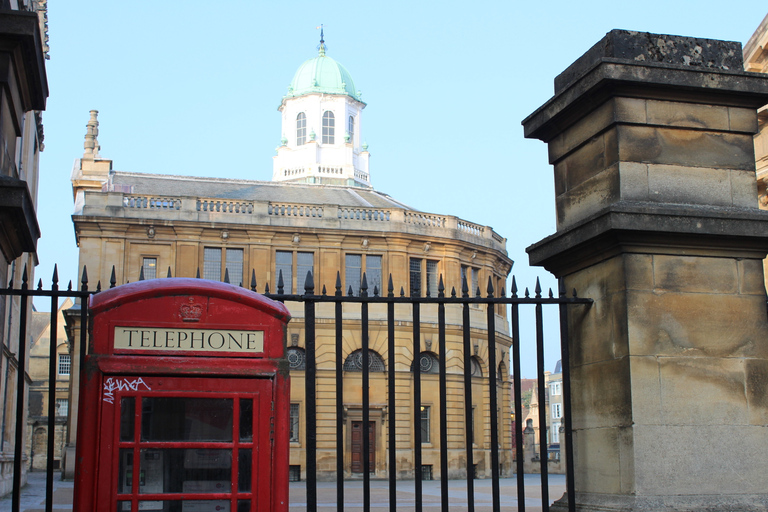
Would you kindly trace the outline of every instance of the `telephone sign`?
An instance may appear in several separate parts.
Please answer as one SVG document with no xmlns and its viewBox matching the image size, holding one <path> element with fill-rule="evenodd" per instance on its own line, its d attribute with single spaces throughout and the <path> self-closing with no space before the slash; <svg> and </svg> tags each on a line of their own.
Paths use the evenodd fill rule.
<svg viewBox="0 0 768 512">
<path fill-rule="evenodd" d="M 98 293 L 91 298 L 90 350 L 81 376 L 74 511 L 244 512 L 257 510 L 288 511 L 288 435 L 289 385 L 285 350 L 285 327 L 290 317 L 284 305 L 238 287 L 212 281 L 168 278 L 129 284 Z"/>
</svg>

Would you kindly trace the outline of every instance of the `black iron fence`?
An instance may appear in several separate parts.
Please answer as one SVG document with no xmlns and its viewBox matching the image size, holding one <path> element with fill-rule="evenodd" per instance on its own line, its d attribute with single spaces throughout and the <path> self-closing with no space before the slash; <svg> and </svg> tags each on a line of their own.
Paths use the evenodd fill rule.
<svg viewBox="0 0 768 512">
<path fill-rule="evenodd" d="M 333 304 L 336 438 L 336 509 L 344 511 L 345 497 L 344 383 L 345 363 L 342 357 L 345 326 L 349 327 L 348 308 L 360 308 L 354 322 L 360 325 L 360 374 L 362 394 L 362 426 L 370 423 L 371 352 L 370 347 L 370 308 L 385 308 L 387 349 L 389 354 L 396 354 L 396 323 L 405 321 L 411 326 L 414 358 L 412 376 L 412 442 L 404 447 L 397 445 L 396 371 L 391 363 L 386 374 L 388 403 L 387 452 L 389 510 L 396 512 L 398 485 L 396 450 L 411 449 L 413 458 L 414 499 L 413 508 L 418 512 L 423 508 L 422 480 L 432 476 L 432 468 L 422 466 L 422 437 L 421 418 L 422 404 L 420 367 L 422 312 L 436 313 L 439 393 L 442 398 L 448 396 L 446 358 L 446 307 L 460 308 L 463 370 L 464 471 L 466 482 L 466 508 L 471 512 L 475 510 L 473 430 L 474 425 L 473 410 L 472 338 L 482 331 L 486 337 L 488 360 L 487 394 L 488 398 L 490 450 L 492 510 L 501 510 L 501 484 L 500 445 L 506 438 L 515 449 L 517 510 L 525 511 L 524 457 L 534 458 L 534 454 L 524 453 L 520 345 L 535 342 L 537 358 L 538 423 L 541 427 L 541 453 L 537 457 L 540 465 L 542 510 L 548 511 L 550 503 L 546 427 L 549 423 L 544 405 L 547 401 L 544 365 L 544 307 L 557 307 L 559 313 L 562 372 L 566 482 L 569 510 L 575 510 L 568 340 L 568 306 L 589 304 L 592 300 L 567 295 L 562 287 L 556 296 L 551 290 L 543 296 L 538 280 L 532 295 L 527 288 L 519 295 L 514 277 L 509 297 L 502 289 L 497 296 L 490 279 L 484 297 L 478 287 L 472 296 L 465 280 L 460 294 L 453 290 L 446 294 L 441 276 L 434 296 L 422 296 L 416 282 L 408 296 L 402 287 L 397 295 L 390 277 L 385 295 L 376 287 L 369 291 L 366 275 L 362 276 L 360 289 L 343 293 L 339 274 L 332 295 L 324 287 L 319 295 L 315 293 L 311 271 L 305 278 L 305 294 L 284 294 L 282 273 L 278 278 L 277 293 L 270 293 L 269 286 L 265 286 L 264 295 L 277 301 L 303 304 L 305 367 L 305 470 L 307 511 L 318 511 L 317 418 L 316 316 L 318 305 Z M 84 268 L 79 289 L 59 290 L 56 269 L 50 290 L 44 290 L 41 280 L 36 289 L 29 289 L 25 273 L 20 289 L 0 289 L 0 296 L 20 298 L 17 406 L 12 512 L 19 512 L 24 425 L 27 415 L 24 411 L 26 340 L 25 328 L 30 297 L 51 297 L 51 344 L 49 378 L 46 512 L 53 510 L 54 447 L 52 434 L 55 428 L 56 335 L 58 301 L 66 296 L 82 300 L 101 289 L 100 281 L 93 292 L 89 291 L 87 273 Z M 510 336 L 515 428 L 500 432 L 499 384 L 510 376 L 497 373 L 496 349 L 498 335 Z M 441 511 L 450 511 L 448 486 L 449 470 L 447 400 L 439 400 L 439 446 Z M 533 306 L 534 340 L 520 338 L 521 307 Z M 363 511 L 371 510 L 371 473 L 362 470 Z M 370 468 L 370 440 L 368 435 L 362 435 L 362 468 Z M 79 348 L 79 368 L 83 367 L 86 350 L 86 329 L 80 329 Z M 471 308 L 485 308 L 485 321 L 473 326 Z M 88 307 L 80 308 L 80 326 L 88 326 Z M 411 313 L 404 318 L 400 309 L 396 316 L 396 305 L 404 305 Z M 256 274 L 252 272 L 250 289 L 257 292 Z M 117 285 L 113 268 L 110 287 Z M 498 308 L 505 308 L 507 314 L 497 315 Z M 500 319 L 509 325 L 496 325 Z"/>
</svg>

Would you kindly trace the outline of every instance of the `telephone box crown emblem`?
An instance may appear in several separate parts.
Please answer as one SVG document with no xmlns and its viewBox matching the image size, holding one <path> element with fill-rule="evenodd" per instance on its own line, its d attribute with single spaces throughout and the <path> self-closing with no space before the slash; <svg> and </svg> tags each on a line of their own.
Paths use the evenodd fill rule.
<svg viewBox="0 0 768 512">
<path fill-rule="evenodd" d="M 188 304 L 182 304 L 180 308 L 180 314 L 183 322 L 198 322 L 203 314 L 203 305 L 199 303 L 194 303 L 194 299 L 190 296 Z"/>
</svg>

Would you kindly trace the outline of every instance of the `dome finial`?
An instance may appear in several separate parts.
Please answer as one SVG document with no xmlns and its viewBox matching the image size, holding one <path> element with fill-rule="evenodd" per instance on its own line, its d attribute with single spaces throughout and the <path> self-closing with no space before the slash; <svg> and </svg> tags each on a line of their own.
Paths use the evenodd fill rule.
<svg viewBox="0 0 768 512">
<path fill-rule="evenodd" d="M 323 24 L 319 25 L 321 26 L 315 27 L 321 30 L 320 39 L 319 52 L 319 56 L 325 56 L 325 51 L 326 49 L 324 39 L 324 35 Z"/>
</svg>

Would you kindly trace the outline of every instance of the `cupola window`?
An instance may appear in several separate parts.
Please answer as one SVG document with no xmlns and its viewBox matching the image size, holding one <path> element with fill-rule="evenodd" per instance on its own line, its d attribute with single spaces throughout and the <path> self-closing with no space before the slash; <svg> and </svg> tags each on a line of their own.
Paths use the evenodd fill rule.
<svg viewBox="0 0 768 512">
<path fill-rule="evenodd" d="M 354 143 L 354 118 L 353 116 L 349 116 L 348 121 L 348 129 L 347 129 L 349 137 L 350 142 Z"/>
<path fill-rule="evenodd" d="M 298 114 L 296 121 L 297 145 L 304 145 L 306 142 L 306 115 L 302 112 Z"/>
<path fill-rule="evenodd" d="M 335 118 L 333 112 L 329 111 L 325 111 L 323 115 L 322 126 L 322 144 L 335 144 Z"/>
</svg>

